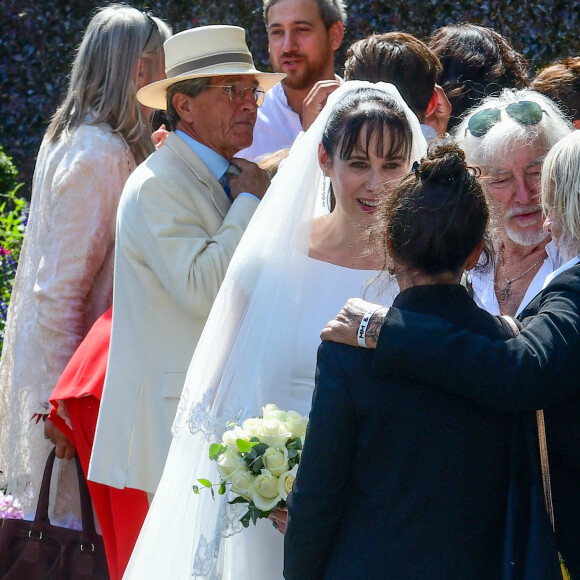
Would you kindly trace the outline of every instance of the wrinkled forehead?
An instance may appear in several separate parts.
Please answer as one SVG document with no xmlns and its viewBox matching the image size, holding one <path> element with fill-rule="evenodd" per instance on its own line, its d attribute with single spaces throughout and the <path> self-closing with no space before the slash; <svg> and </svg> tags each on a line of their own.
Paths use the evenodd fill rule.
<svg viewBox="0 0 580 580">
<path fill-rule="evenodd" d="M 467 164 L 477 165 L 487 172 L 525 170 L 529 165 L 541 162 L 550 149 L 549 143 L 542 133 L 534 132 L 530 133 L 524 133 L 500 140 L 479 139 L 480 143 L 474 143 L 475 139 L 470 142 L 464 142 Z"/>
</svg>

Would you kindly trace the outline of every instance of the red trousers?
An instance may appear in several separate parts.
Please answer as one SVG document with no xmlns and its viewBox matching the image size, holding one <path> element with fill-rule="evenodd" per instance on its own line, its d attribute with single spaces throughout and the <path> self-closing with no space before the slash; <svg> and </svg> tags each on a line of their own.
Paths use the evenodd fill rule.
<svg viewBox="0 0 580 580">
<path fill-rule="evenodd" d="M 102 532 L 111 580 L 121 580 L 149 508 L 148 498 L 146 492 L 129 488 L 119 489 L 94 482 L 88 481 L 91 498 Z M 86 477 L 87 474 L 100 404 L 99 400 L 91 395 L 66 399 L 66 406 L 73 432 L 64 429 L 60 421 L 54 422 L 68 436 L 76 447 Z"/>
</svg>

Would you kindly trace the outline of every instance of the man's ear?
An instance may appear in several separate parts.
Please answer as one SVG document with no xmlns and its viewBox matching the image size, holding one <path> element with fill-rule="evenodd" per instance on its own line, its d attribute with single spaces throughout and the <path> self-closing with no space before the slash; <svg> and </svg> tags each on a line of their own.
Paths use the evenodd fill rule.
<svg viewBox="0 0 580 580">
<path fill-rule="evenodd" d="M 436 84 L 433 91 L 425 116 L 424 123 L 434 128 L 440 137 L 446 133 L 450 115 L 452 110 L 452 107 L 442 87 Z"/>
<path fill-rule="evenodd" d="M 338 50 L 341 46 L 344 35 L 344 26 L 341 21 L 337 21 L 332 23 L 329 29 L 329 36 L 330 40 L 331 48 L 334 51 Z"/>
<path fill-rule="evenodd" d="M 197 109 L 193 98 L 182 93 L 175 93 L 173 96 L 173 105 L 181 120 L 188 123 L 194 119 Z"/>
<path fill-rule="evenodd" d="M 434 89 L 433 91 L 426 110 L 425 115 L 426 116 L 428 116 L 432 114 L 435 110 L 437 106 L 438 102 L 438 96 L 436 90 Z"/>
</svg>

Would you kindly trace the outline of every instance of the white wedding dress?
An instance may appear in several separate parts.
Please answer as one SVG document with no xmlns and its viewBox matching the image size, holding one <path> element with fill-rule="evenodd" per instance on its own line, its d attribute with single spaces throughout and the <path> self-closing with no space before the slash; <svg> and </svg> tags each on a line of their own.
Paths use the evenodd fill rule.
<svg viewBox="0 0 580 580">
<path fill-rule="evenodd" d="M 291 366 L 291 382 L 280 380 L 271 391 L 271 398 L 262 404 L 275 403 L 280 409 L 297 411 L 305 416 L 309 413 L 313 394 L 317 352 L 320 341 L 320 330 L 334 317 L 349 298 L 358 297 L 390 306 L 399 290 L 395 279 L 387 274 L 373 271 L 349 269 L 306 257 L 305 277 L 297 327 L 298 331 L 292 352 L 287 353 Z M 283 560 L 283 535 L 273 527 L 271 520 L 259 520 L 256 524 L 222 540 L 219 572 L 215 577 L 225 580 L 282 580 Z M 158 553 L 155 557 L 149 578 L 186 579 L 191 572 L 189 554 L 182 553 L 177 560 Z M 184 538 L 193 532 L 187 517 L 182 517 L 180 523 L 181 528 L 178 533 L 169 511 L 167 517 L 178 542 L 183 546 Z M 194 494 L 190 484 L 186 492 L 189 496 L 186 501 L 193 510 L 200 496 Z M 154 500 L 165 495 L 163 480 Z M 179 433 L 178 439 L 196 437 L 187 431 Z M 213 481 L 218 481 L 219 477 L 214 470 L 209 478 Z M 194 474 L 198 477 L 208 477 L 207 472 Z M 176 454 L 173 443 L 170 456 Z M 159 571 L 154 567 L 162 562 Z M 166 470 L 172 470 L 167 462 Z M 137 578 L 127 573 L 126 577 Z M 171 493 L 175 493 L 174 484 Z"/>
<path fill-rule="evenodd" d="M 280 409 L 297 411 L 303 415 L 308 415 L 311 407 L 318 347 L 320 343 L 320 330 L 334 317 L 349 298 L 358 297 L 374 302 L 390 306 L 399 290 L 396 280 L 387 274 L 373 271 L 350 269 L 308 258 L 306 266 L 303 292 L 298 321 L 298 329 L 293 352 L 288 354 L 291 359 L 291 383 L 278 383 L 271 391 L 271 400 L 262 403 L 275 403 Z M 226 539 L 223 547 L 226 553 L 221 579 L 226 580 L 283 580 L 283 535 L 273 527 L 271 520 L 258 520 L 256 527 L 252 524 L 245 530 Z"/>
<path fill-rule="evenodd" d="M 334 318 L 348 298 L 360 297 L 389 306 L 398 292 L 397 284 L 386 274 L 345 268 L 308 258 L 313 216 L 318 215 L 321 174 L 316 153 L 330 112 L 353 90 L 374 89 L 386 93 L 406 115 L 413 132 L 411 163 L 425 154 L 426 144 L 417 121 L 394 87 L 383 83 L 346 82 L 329 97 L 326 106 L 310 129 L 296 140 L 288 158 L 281 166 L 235 252 L 191 362 L 173 426 L 173 438 L 164 473 L 124 577 L 130 580 L 281 580 L 283 567 L 283 536 L 265 519 L 244 530 L 238 520 L 246 510 L 243 505 L 228 505 L 229 495 L 212 497 L 208 489 L 195 494 L 192 487 L 198 478 L 220 481 L 215 462 L 209 461 L 209 444 L 220 440 L 228 421 L 261 415 L 261 407 L 268 403 L 305 414 L 310 410 L 320 332 L 329 320 Z"/>
</svg>

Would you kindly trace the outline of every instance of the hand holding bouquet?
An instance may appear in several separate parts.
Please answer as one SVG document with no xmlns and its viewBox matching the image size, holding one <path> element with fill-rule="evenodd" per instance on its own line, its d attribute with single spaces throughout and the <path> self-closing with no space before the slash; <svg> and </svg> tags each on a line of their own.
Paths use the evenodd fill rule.
<svg viewBox="0 0 580 580">
<path fill-rule="evenodd" d="M 246 419 L 241 426 L 237 424 L 229 425 L 220 442 L 210 445 L 210 459 L 216 461 L 221 478 L 217 493 L 224 494 L 229 484 L 231 492 L 238 496 L 229 503 L 233 504 L 242 503 L 248 504 L 248 510 L 240 520 L 246 528 L 251 519 L 255 525 L 258 518 L 266 518 L 275 509 L 285 507 L 287 498 L 292 488 L 298 467 L 308 419 L 294 411 L 283 411 L 271 403 L 262 408 L 263 417 Z M 213 484 L 207 479 L 198 479 L 201 486 L 208 488 L 214 493 Z M 200 487 L 194 484 L 193 489 L 195 493 L 199 493 Z"/>
</svg>

